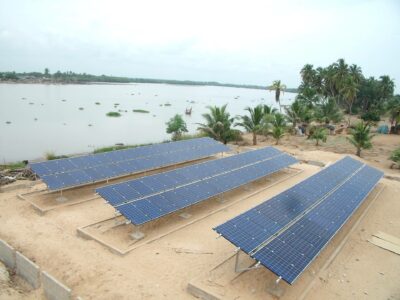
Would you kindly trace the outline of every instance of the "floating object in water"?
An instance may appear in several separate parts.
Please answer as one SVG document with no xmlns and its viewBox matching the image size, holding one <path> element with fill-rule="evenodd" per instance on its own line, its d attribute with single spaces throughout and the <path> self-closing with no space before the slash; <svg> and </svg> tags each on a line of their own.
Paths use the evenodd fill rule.
<svg viewBox="0 0 400 300">
<path fill-rule="evenodd" d="M 32 105 L 35 103 L 31 102 L 28 104 Z"/>
<path fill-rule="evenodd" d="M 39 119 L 35 118 L 34 117 L 34 121 L 37 121 Z"/>
<path fill-rule="evenodd" d="M 11 121 L 7 121 L 4 123 L 8 124 L 11 124 Z"/>
<path fill-rule="evenodd" d="M 24 97 L 22 97 L 21 100 L 26 100 L 26 98 Z"/>
<path fill-rule="evenodd" d="M 89 128 L 90 127 L 94 126 L 92 124 L 88 124 Z"/>
<path fill-rule="evenodd" d="M 83 107 L 79 107 L 79 110 L 84 110 L 84 108 Z"/>
<path fill-rule="evenodd" d="M 192 111 L 192 107 L 188 108 L 186 108 L 185 113 L 187 115 L 191 115 Z"/>
<path fill-rule="evenodd" d="M 66 102 L 66 99 L 62 99 L 62 102 Z"/>
<path fill-rule="evenodd" d="M 96 105 L 100 105 L 100 102 L 95 102 Z"/>
</svg>

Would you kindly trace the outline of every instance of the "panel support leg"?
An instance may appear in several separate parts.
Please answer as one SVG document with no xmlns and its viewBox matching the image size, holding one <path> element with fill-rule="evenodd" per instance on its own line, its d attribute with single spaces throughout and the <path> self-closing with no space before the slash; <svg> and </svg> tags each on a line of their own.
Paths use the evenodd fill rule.
<svg viewBox="0 0 400 300">
<path fill-rule="evenodd" d="M 271 282 L 267 285 L 267 292 L 274 296 L 274 297 L 279 298 L 283 296 L 285 292 L 285 291 L 284 287 L 280 286 L 279 283 L 281 281 L 282 277 L 280 275 L 275 281 Z"/>
<path fill-rule="evenodd" d="M 145 235 L 144 233 L 140 231 L 140 226 L 134 226 L 134 230 L 133 231 L 130 235 L 130 236 L 132 239 L 137 241 L 142 239 L 146 236 Z"/>
<path fill-rule="evenodd" d="M 251 270 L 259 268 L 261 264 L 262 263 L 258 262 L 249 267 L 241 268 L 240 269 L 239 262 L 239 255 L 241 251 L 239 247 L 238 249 L 235 256 L 235 271 L 236 273 L 240 273 Z"/>
<path fill-rule="evenodd" d="M 68 198 L 63 196 L 63 190 L 60 191 L 60 196 L 56 198 L 56 202 L 60 203 L 64 203 L 64 202 L 68 201 Z"/>
</svg>

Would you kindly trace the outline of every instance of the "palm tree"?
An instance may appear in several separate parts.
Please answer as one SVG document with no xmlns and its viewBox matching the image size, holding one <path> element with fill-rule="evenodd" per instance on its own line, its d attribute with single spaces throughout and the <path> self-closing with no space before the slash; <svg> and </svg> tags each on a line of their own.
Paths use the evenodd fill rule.
<svg viewBox="0 0 400 300">
<path fill-rule="evenodd" d="M 352 64 L 349 68 L 349 74 L 357 84 L 360 84 L 363 78 L 364 78 L 363 76 L 361 67 L 357 66 L 356 64 Z"/>
<path fill-rule="evenodd" d="M 282 84 L 281 81 L 282 80 L 275 80 L 269 88 L 270 91 L 275 91 L 275 98 L 276 102 L 279 104 L 280 112 L 281 110 L 280 97 L 281 91 L 283 95 L 286 88 L 286 85 Z"/>
<path fill-rule="evenodd" d="M 354 129 L 351 130 L 351 136 L 347 138 L 351 144 L 352 144 L 356 147 L 357 151 L 356 150 L 356 155 L 360 157 L 361 155 L 361 150 L 364 149 L 368 149 L 372 148 L 372 144 L 371 140 L 373 136 L 374 135 L 370 134 L 371 126 L 367 123 L 360 121 L 355 125 Z"/>
<path fill-rule="evenodd" d="M 311 86 L 314 82 L 314 80 L 316 73 L 314 69 L 313 70 L 313 65 L 309 64 L 307 64 L 301 69 L 300 73 L 302 78 L 303 84 L 307 86 Z"/>
<path fill-rule="evenodd" d="M 196 123 L 199 125 L 198 130 L 215 139 L 224 143 L 225 145 L 229 141 L 235 139 L 235 132 L 231 128 L 232 123 L 233 125 L 234 120 L 226 110 L 227 104 L 220 107 L 214 106 L 208 106 L 210 113 L 206 113 L 202 115 L 206 122 L 205 124 L 201 123 Z"/>
<path fill-rule="evenodd" d="M 270 132 L 276 141 L 276 145 L 278 145 L 280 139 L 285 135 L 286 127 L 286 123 L 284 115 L 278 113 L 274 115 L 273 126 L 271 132 Z"/>
<path fill-rule="evenodd" d="M 385 75 L 384 76 L 380 76 L 380 93 L 382 98 L 384 99 L 388 99 L 393 96 L 394 88 L 395 85 L 394 82 L 389 76 Z"/>
<path fill-rule="evenodd" d="M 342 84 L 342 89 L 339 91 L 343 94 L 342 95 L 348 106 L 348 111 L 351 116 L 352 113 L 352 106 L 357 96 L 358 91 L 359 93 L 358 85 L 351 76 L 348 76 Z"/>
<path fill-rule="evenodd" d="M 321 141 L 325 143 L 327 139 L 327 132 L 325 128 L 321 127 L 317 127 L 315 128 L 314 128 L 313 132 L 310 136 L 310 138 L 316 140 L 316 146 L 319 146 L 319 141 Z"/>
<path fill-rule="evenodd" d="M 167 127 L 166 132 L 170 134 L 172 133 L 172 140 L 174 141 L 178 140 L 182 137 L 182 133 L 188 131 L 187 128 L 186 123 L 183 119 L 181 115 L 177 114 L 166 123 Z"/>
<path fill-rule="evenodd" d="M 348 65 L 346 64 L 344 59 L 340 58 L 336 63 L 334 63 L 335 76 L 334 74 L 335 85 L 336 89 L 340 91 L 346 78 L 347 78 L 349 71 Z"/>
<path fill-rule="evenodd" d="M 328 124 L 332 121 L 332 122 L 337 123 L 341 121 L 343 117 L 343 115 L 340 109 L 332 97 L 328 98 L 326 98 L 322 100 L 321 104 L 317 105 L 315 113 L 316 119 L 321 122 Z"/>
<path fill-rule="evenodd" d="M 286 117 L 291 124 L 292 122 L 292 131 L 295 135 L 297 124 L 300 122 L 304 122 L 308 123 L 310 121 L 311 117 L 311 112 L 307 106 L 307 105 L 302 102 L 303 101 L 295 100 L 289 107 L 285 107 Z"/>
<path fill-rule="evenodd" d="M 234 125 L 240 126 L 245 128 L 247 132 L 251 132 L 253 136 L 253 145 L 257 145 L 257 134 L 262 132 L 264 125 L 264 117 L 263 106 L 259 105 L 254 108 L 248 107 L 244 109 L 249 112 L 250 116 L 245 115 L 240 117 L 242 121 L 242 122 L 237 123 Z"/>
<path fill-rule="evenodd" d="M 394 126 L 395 132 L 390 132 L 392 133 L 396 133 L 398 124 L 400 121 L 400 95 L 396 95 L 389 100 L 386 106 L 386 110 L 388 111 L 390 118 L 391 126 Z"/>
</svg>

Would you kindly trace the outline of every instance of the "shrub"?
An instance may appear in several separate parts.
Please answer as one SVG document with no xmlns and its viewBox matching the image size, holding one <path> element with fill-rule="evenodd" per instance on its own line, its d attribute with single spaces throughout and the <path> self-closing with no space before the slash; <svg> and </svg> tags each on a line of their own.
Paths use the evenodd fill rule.
<svg viewBox="0 0 400 300">
<path fill-rule="evenodd" d="M 108 112 L 106 115 L 106 116 L 111 117 L 119 117 L 122 115 L 118 112 Z"/>
</svg>

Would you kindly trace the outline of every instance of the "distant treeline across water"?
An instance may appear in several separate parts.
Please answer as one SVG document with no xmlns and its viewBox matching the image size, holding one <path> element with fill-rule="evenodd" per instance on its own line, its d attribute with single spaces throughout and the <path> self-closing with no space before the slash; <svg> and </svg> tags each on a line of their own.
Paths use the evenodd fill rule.
<svg viewBox="0 0 400 300">
<path fill-rule="evenodd" d="M 80 84 L 100 82 L 101 83 L 145 83 L 168 84 L 202 86 L 216 86 L 240 88 L 259 89 L 268 89 L 268 86 L 264 86 L 243 84 L 238 84 L 222 83 L 211 81 L 172 80 L 164 79 L 134 78 L 103 75 L 95 75 L 83 73 L 75 73 L 70 71 L 66 72 L 62 72 L 58 71 L 52 74 L 46 69 L 44 73 L 38 72 L 26 72 L 22 73 L 12 72 L 0 72 L 0 81 L 18 83 L 67 83 Z M 286 92 L 297 92 L 297 88 L 287 88 Z"/>
</svg>

